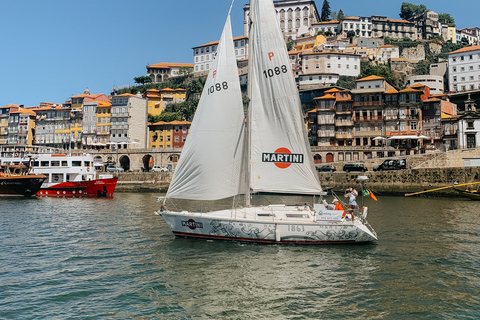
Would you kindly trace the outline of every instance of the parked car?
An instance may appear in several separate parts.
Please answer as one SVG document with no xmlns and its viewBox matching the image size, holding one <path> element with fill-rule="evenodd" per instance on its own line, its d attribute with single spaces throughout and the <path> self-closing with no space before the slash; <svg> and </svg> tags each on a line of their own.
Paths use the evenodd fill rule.
<svg viewBox="0 0 480 320">
<path fill-rule="evenodd" d="M 364 165 L 363 163 L 348 163 L 350 164 L 345 164 L 343 168 L 343 171 L 347 172 L 354 171 L 359 171 L 364 172 L 368 170 Z"/>
<path fill-rule="evenodd" d="M 124 169 L 122 167 L 118 167 L 114 165 L 108 165 L 106 169 L 107 172 L 124 172 Z"/>
<path fill-rule="evenodd" d="M 320 172 L 332 172 L 336 171 L 336 168 L 332 165 L 324 165 L 320 167 L 316 167 L 316 170 Z"/>
<path fill-rule="evenodd" d="M 407 162 L 406 159 L 387 159 L 382 163 L 378 165 L 376 165 L 373 169 L 373 171 L 394 170 L 397 170 L 406 169 Z"/>
<path fill-rule="evenodd" d="M 151 170 L 153 172 L 168 172 L 168 169 L 164 167 L 156 165 L 154 165 Z"/>
</svg>

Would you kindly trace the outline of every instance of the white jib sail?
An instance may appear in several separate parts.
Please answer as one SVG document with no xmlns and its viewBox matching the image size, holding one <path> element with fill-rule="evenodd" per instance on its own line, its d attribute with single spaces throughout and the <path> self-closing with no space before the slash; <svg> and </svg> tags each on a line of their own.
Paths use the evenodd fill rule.
<svg viewBox="0 0 480 320">
<path fill-rule="evenodd" d="M 273 192 L 284 193 L 317 194 L 321 191 L 317 173 L 314 168 L 300 101 L 286 47 L 278 22 L 272 0 L 251 0 L 250 5 L 250 15 L 251 23 L 249 37 L 249 92 L 250 96 L 249 119 L 251 127 L 251 159 L 250 184 L 254 192 Z"/>
<path fill-rule="evenodd" d="M 238 72 L 234 48 L 229 14 L 219 43 L 213 67 L 210 71 L 187 138 L 167 193 L 167 198 L 174 198 L 200 200 L 215 200 L 230 197 L 240 193 L 242 161 L 244 150 L 244 113 Z"/>
</svg>

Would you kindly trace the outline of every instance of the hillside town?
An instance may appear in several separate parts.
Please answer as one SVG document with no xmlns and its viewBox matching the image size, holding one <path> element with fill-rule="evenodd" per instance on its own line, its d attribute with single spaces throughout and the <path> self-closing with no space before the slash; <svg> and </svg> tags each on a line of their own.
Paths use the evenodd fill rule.
<svg viewBox="0 0 480 320">
<path fill-rule="evenodd" d="M 286 41 L 291 64 L 305 113 L 305 124 L 316 163 L 347 161 L 449 151 L 450 150 L 480 147 L 480 111 L 476 109 L 480 96 L 480 27 L 457 29 L 454 23 L 438 18 L 446 16 L 432 10 L 398 19 L 375 15 L 367 17 L 345 17 L 339 13 L 325 15 L 326 0 L 321 11 L 313 0 L 284 0 L 275 2 L 278 20 Z M 155 149 L 182 148 L 188 134 L 191 119 L 168 121 L 154 121 L 170 106 L 190 99 L 186 88 L 189 81 L 205 78 L 215 57 L 218 41 L 193 45 L 192 63 L 157 63 L 146 66 L 145 75 L 149 82 L 159 87 L 142 90 L 138 87 L 128 88 L 128 92 L 114 89 L 110 94 L 100 93 L 91 94 L 88 89 L 64 102 L 40 102 L 36 107 L 11 104 L 0 107 L 0 145 L 29 145 L 80 150 L 125 149 Z M 240 80 L 243 87 L 248 81 L 248 39 L 249 5 L 244 5 L 244 35 L 233 39 Z M 365 65 L 388 68 L 393 76 L 375 73 L 362 77 Z M 174 78 L 182 78 L 183 84 L 167 87 Z M 457 49 L 444 53 L 443 49 L 453 44 Z M 196 92 L 197 99 L 202 88 Z"/>
</svg>

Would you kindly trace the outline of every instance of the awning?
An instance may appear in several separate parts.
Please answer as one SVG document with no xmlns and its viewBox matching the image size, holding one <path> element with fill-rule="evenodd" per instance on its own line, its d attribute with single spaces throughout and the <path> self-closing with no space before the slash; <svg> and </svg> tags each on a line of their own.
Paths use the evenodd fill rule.
<svg viewBox="0 0 480 320">
<path fill-rule="evenodd" d="M 431 138 L 423 135 L 418 136 L 416 135 L 404 135 L 402 136 L 392 136 L 387 139 L 390 140 L 397 140 L 414 139 L 429 139 Z"/>
<path fill-rule="evenodd" d="M 386 140 L 386 138 L 378 136 L 378 137 L 373 138 L 373 140 Z"/>
</svg>

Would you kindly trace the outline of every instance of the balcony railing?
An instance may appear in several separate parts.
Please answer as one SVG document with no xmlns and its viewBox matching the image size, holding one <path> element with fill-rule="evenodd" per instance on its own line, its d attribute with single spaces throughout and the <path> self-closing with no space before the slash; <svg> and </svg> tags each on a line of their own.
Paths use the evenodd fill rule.
<svg viewBox="0 0 480 320">
<path fill-rule="evenodd" d="M 335 132 L 333 131 L 320 131 L 319 129 L 318 133 L 318 137 L 325 137 L 323 138 L 330 137 L 335 137 Z"/>
<path fill-rule="evenodd" d="M 336 135 L 335 135 L 337 139 L 353 139 L 354 137 L 353 133 L 337 132 L 336 131 Z"/>
<path fill-rule="evenodd" d="M 370 106 L 383 106 L 383 101 L 358 101 L 354 102 L 353 103 L 353 107 Z"/>
<path fill-rule="evenodd" d="M 354 119 L 354 121 L 379 121 L 383 120 L 383 116 L 355 116 Z"/>
<path fill-rule="evenodd" d="M 353 126 L 354 124 L 355 123 L 351 120 L 346 120 L 338 121 L 339 120 L 335 121 L 335 125 L 338 126 Z"/>
<path fill-rule="evenodd" d="M 335 120 L 332 118 L 327 118 L 329 119 L 322 118 L 324 119 L 319 118 L 317 121 L 318 124 L 335 124 Z"/>
</svg>

